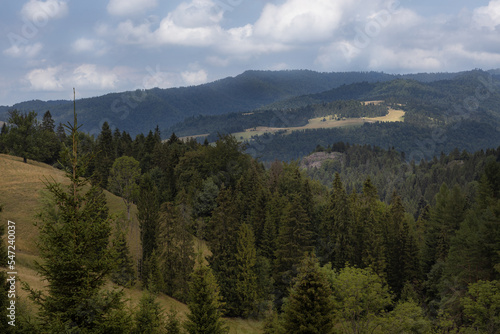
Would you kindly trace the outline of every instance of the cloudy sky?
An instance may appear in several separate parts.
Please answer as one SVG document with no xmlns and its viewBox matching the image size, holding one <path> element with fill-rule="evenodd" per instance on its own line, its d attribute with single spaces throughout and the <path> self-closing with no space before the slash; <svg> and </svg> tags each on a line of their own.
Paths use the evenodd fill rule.
<svg viewBox="0 0 500 334">
<path fill-rule="evenodd" d="M 0 106 L 33 99 L 70 99 L 75 86 L 79 97 L 95 96 L 124 90 L 195 85 L 238 74 L 249 69 L 279 70 L 284 69 L 310 69 L 320 71 L 381 71 L 392 73 L 458 71 L 476 68 L 489 69 L 500 67 L 500 0 L 211 0 L 43 0 L 2 0 L 0 14 Z"/>
</svg>

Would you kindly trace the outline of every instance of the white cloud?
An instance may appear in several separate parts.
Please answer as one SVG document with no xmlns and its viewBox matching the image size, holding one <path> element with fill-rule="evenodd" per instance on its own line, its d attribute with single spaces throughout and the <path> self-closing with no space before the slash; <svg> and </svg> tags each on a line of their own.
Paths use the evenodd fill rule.
<svg viewBox="0 0 500 334">
<path fill-rule="evenodd" d="M 190 3 L 182 2 L 173 12 L 168 15 L 170 19 L 175 25 L 188 28 L 202 27 L 217 24 L 223 19 L 223 11 L 210 0 L 194 0 Z"/>
<path fill-rule="evenodd" d="M 94 64 L 84 64 L 77 66 L 66 66 L 62 65 L 51 67 L 35 69 L 26 74 L 26 78 L 30 84 L 32 90 L 39 91 L 59 91 L 68 90 L 72 87 L 77 87 L 81 89 L 98 89 L 109 90 L 115 88 L 118 81 L 117 75 L 111 70 L 104 68 L 100 68 Z"/>
<path fill-rule="evenodd" d="M 392 48 L 388 48 L 381 46 L 375 46 L 372 51 L 368 66 L 369 70 L 375 70 L 380 71 L 386 69 L 401 70 L 404 72 L 417 72 L 422 71 L 439 72 L 443 67 L 443 60 L 446 59 L 442 57 L 443 53 L 441 50 L 417 49 L 407 49 L 399 50 Z"/>
<path fill-rule="evenodd" d="M 475 9 L 473 13 L 473 23 L 478 27 L 484 27 L 494 31 L 496 27 L 500 25 L 500 0 L 491 0 L 487 6 L 480 7 Z"/>
<path fill-rule="evenodd" d="M 30 83 L 33 90 L 51 91 L 58 90 L 63 90 L 63 85 L 58 77 L 57 77 L 60 71 L 60 67 L 49 67 L 44 69 L 36 69 L 31 71 L 27 76 L 27 78 Z"/>
<path fill-rule="evenodd" d="M 187 85 L 195 85 L 202 84 L 207 82 L 208 76 L 205 70 L 201 69 L 202 70 L 194 71 L 186 71 L 181 73 L 181 76 L 184 81 Z"/>
<path fill-rule="evenodd" d="M 83 64 L 74 69 L 72 74 L 73 80 L 76 86 L 92 88 L 93 87 L 98 87 L 102 89 L 113 89 L 118 80 L 117 76 L 112 71 L 108 71 L 104 69 L 99 69 L 96 65 L 92 64 Z"/>
<path fill-rule="evenodd" d="M 83 38 L 79 38 L 72 44 L 72 48 L 74 52 L 79 53 L 92 53 L 96 55 L 102 55 L 106 52 L 105 48 L 105 44 L 102 40 Z"/>
<path fill-rule="evenodd" d="M 121 16 L 136 15 L 144 12 L 157 6 L 157 0 L 110 0 L 107 6 L 108 12 L 112 15 Z"/>
<path fill-rule="evenodd" d="M 4 54 L 15 58 L 23 57 L 26 58 L 32 58 L 38 55 L 41 50 L 44 46 L 40 43 L 38 42 L 34 44 L 22 45 L 14 45 L 7 49 L 3 51 Z"/>
<path fill-rule="evenodd" d="M 68 6 L 66 1 L 54 0 L 38 1 L 40 0 L 31 0 L 22 7 L 21 13 L 24 18 L 34 23 L 38 26 L 42 26 L 46 24 L 50 19 L 58 19 L 63 17 L 68 14 Z"/>
<path fill-rule="evenodd" d="M 170 16 L 161 21 L 160 26 L 154 33 L 154 39 L 157 43 L 166 44 L 171 44 L 191 46 L 210 46 L 220 40 L 222 29 L 217 25 L 193 27 L 183 27 L 176 24 Z"/>
<path fill-rule="evenodd" d="M 264 9 L 259 19 L 255 24 L 255 32 L 257 36 L 268 37 L 283 42 L 298 41 L 305 42 L 313 40 L 321 40 L 330 37 L 341 23 L 343 7 L 345 1 L 315 0 L 304 1 L 302 0 L 289 0 L 281 5 L 267 4 Z"/>
</svg>

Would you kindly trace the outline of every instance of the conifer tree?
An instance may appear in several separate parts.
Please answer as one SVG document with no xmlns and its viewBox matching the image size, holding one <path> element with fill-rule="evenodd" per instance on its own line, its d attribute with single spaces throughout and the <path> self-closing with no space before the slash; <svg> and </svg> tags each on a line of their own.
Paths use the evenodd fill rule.
<svg viewBox="0 0 500 334">
<path fill-rule="evenodd" d="M 163 327 L 162 311 L 161 307 L 157 301 L 155 296 L 145 291 L 142 296 L 139 303 L 138 308 L 135 314 L 135 323 L 131 334 L 159 334 L 164 333 Z"/>
<path fill-rule="evenodd" d="M 127 243 L 125 231 L 119 231 L 117 235 L 113 241 L 113 247 L 115 248 L 116 254 L 115 267 L 111 274 L 111 278 L 113 282 L 117 284 L 125 287 L 129 287 L 134 285 L 136 277 L 133 260 L 130 254 L 129 247 Z"/>
<path fill-rule="evenodd" d="M 356 262 L 354 253 L 356 248 L 356 244 L 353 217 L 351 211 L 351 206 L 346 192 L 340 179 L 340 175 L 336 172 L 333 183 L 332 192 L 330 197 L 330 201 L 322 221 L 320 228 L 320 250 L 322 257 L 324 263 L 330 262 L 336 268 L 341 269 L 348 262 L 352 264 Z"/>
<path fill-rule="evenodd" d="M 67 161 L 69 166 L 66 171 L 66 175 L 70 182 L 68 188 L 58 183 L 46 183 L 47 190 L 52 194 L 57 212 L 56 216 L 42 211 L 39 217 L 39 241 L 38 245 L 43 262 L 36 263 L 37 271 L 47 282 L 47 290 L 43 292 L 31 289 L 26 285 L 31 297 L 39 308 L 39 317 L 44 331 L 53 333 L 70 331 L 77 332 L 113 332 L 120 329 L 124 331 L 129 325 L 123 311 L 122 292 L 103 290 L 107 275 L 112 270 L 115 257 L 113 249 L 109 247 L 109 238 L 111 230 L 111 221 L 103 192 L 95 186 L 86 187 L 87 181 L 83 177 L 85 166 L 85 158 L 78 155 L 77 121 L 75 112 L 73 125 L 68 126 L 72 137 L 72 151 L 67 152 Z"/>
<path fill-rule="evenodd" d="M 236 287 L 237 302 L 238 308 L 235 313 L 244 318 L 256 313 L 257 297 L 257 277 L 255 272 L 256 260 L 255 240 L 252 229 L 248 224 L 242 224 L 238 232 L 238 239 L 236 259 L 236 276 L 237 278 Z"/>
<path fill-rule="evenodd" d="M 277 240 L 278 245 L 275 254 L 276 259 L 274 265 L 275 289 L 275 296 L 278 307 L 280 307 L 283 299 L 287 293 L 287 289 L 291 286 L 292 278 L 296 276 L 297 272 L 297 266 L 303 258 L 305 253 L 313 251 L 313 244 L 312 235 L 309 218 L 306 212 L 301 205 L 301 201 L 297 195 L 294 195 L 284 211 L 282 222 Z"/>
<path fill-rule="evenodd" d="M 275 254 L 277 243 L 277 236 L 282 216 L 282 212 L 285 204 L 283 199 L 278 192 L 274 192 L 270 197 L 267 207 L 263 233 L 261 243 L 261 254 L 270 260 L 272 260 L 275 258 Z"/>
<path fill-rule="evenodd" d="M 157 254 L 157 250 L 155 249 L 143 264 L 144 268 L 143 270 L 143 274 L 147 274 L 147 276 L 143 277 L 143 286 L 147 289 L 152 293 L 156 294 L 164 290 L 164 280 L 162 270 L 159 259 Z"/>
<path fill-rule="evenodd" d="M 160 214 L 160 209 L 158 188 L 154 184 L 149 174 L 145 174 L 140 184 L 139 197 L 137 205 L 138 212 L 137 215 L 141 232 L 142 258 L 142 266 L 143 266 L 154 250 L 158 248 L 158 241 Z M 149 273 L 145 270 L 141 270 L 141 278 L 144 279 L 148 277 Z"/>
<path fill-rule="evenodd" d="M 177 317 L 177 311 L 176 311 L 172 308 L 169 312 L 167 316 L 166 329 L 166 334 L 181 334 L 182 326 L 181 328 L 181 323 Z"/>
<path fill-rule="evenodd" d="M 189 334 L 223 334 L 228 333 L 228 329 L 221 317 L 223 304 L 218 285 L 216 280 L 210 268 L 198 262 L 198 268 L 196 268 L 192 274 L 191 279 L 188 305 L 190 312 L 187 316 L 187 321 L 183 324 Z"/>
<path fill-rule="evenodd" d="M 332 332 L 333 326 L 333 315 L 332 311 L 333 307 L 332 290 L 325 273 L 320 270 L 318 261 L 314 255 L 309 255 L 304 258 L 299 268 L 299 273 L 295 283 L 283 307 L 284 328 L 286 333 L 309 334 L 327 334 Z"/>
<path fill-rule="evenodd" d="M 230 189 L 222 189 L 219 194 L 217 201 L 218 205 L 214 211 L 208 226 L 208 238 L 210 249 L 212 253 L 209 261 L 219 284 L 221 292 L 226 304 L 225 308 L 228 315 L 236 315 L 236 311 L 238 307 L 236 296 L 236 276 L 235 272 L 236 264 L 237 242 L 237 235 L 240 222 L 240 218 L 236 201 L 233 200 L 234 192 Z"/>
<path fill-rule="evenodd" d="M 169 202 L 163 205 L 162 208 L 158 251 L 160 255 L 160 259 L 164 282 L 164 292 L 169 295 L 180 300 L 185 301 L 188 296 L 188 287 L 186 283 L 193 269 L 194 263 L 194 243 L 193 238 L 187 229 L 187 223 L 184 217 L 180 213 L 178 207 Z"/>
<path fill-rule="evenodd" d="M 95 164 L 96 168 L 94 178 L 95 183 L 103 188 L 107 188 L 108 185 L 109 173 L 115 159 L 115 150 L 113 144 L 113 139 L 112 132 L 107 122 L 104 122 L 102 126 L 101 132 L 97 139 L 97 150 Z"/>
</svg>

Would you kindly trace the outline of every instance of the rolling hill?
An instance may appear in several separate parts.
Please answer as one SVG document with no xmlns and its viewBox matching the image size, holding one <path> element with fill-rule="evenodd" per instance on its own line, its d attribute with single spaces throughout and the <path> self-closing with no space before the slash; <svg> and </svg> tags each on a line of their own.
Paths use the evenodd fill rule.
<svg viewBox="0 0 500 334">
<path fill-rule="evenodd" d="M 393 75 L 375 72 L 354 72 L 322 73 L 306 70 L 292 70 L 288 71 L 248 71 L 236 76 L 197 86 L 163 89 L 158 88 L 107 94 L 103 96 L 81 99 L 76 101 L 83 126 L 81 130 L 93 134 L 98 133 L 104 121 L 115 127 L 128 132 L 133 136 L 139 133 L 146 133 L 158 125 L 161 130 L 165 130 L 189 117 L 201 115 L 216 115 L 253 110 L 280 101 L 307 94 L 319 93 L 345 85 L 362 82 L 372 83 L 389 81 L 398 78 L 414 79 L 423 82 L 455 78 L 460 73 L 441 73 L 401 75 Z M 36 111 L 40 117 L 49 109 L 56 123 L 64 123 L 72 118 L 72 101 L 46 101 L 34 100 L 19 103 L 12 106 L 0 106 L 0 121 L 6 121 L 8 117 L 7 112 L 13 109 L 24 111 Z"/>
</svg>

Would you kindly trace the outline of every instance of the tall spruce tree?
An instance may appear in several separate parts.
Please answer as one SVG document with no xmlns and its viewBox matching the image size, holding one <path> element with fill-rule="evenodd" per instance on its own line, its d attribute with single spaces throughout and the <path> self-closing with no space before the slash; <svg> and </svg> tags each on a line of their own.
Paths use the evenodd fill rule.
<svg viewBox="0 0 500 334">
<path fill-rule="evenodd" d="M 236 276 L 235 272 L 236 266 L 237 242 L 238 229 L 240 224 L 238 208 L 237 204 L 234 200 L 234 192 L 230 189 L 222 189 L 219 194 L 217 201 L 218 206 L 214 210 L 208 226 L 209 231 L 208 236 L 209 246 L 212 253 L 209 261 L 219 284 L 221 292 L 226 304 L 225 310 L 229 316 L 237 315 L 238 303 L 236 296 Z"/>
<path fill-rule="evenodd" d="M 331 286 L 324 271 L 320 270 L 319 263 L 314 255 L 309 255 L 304 258 L 299 268 L 299 273 L 297 278 L 283 307 L 283 311 L 284 328 L 286 333 L 307 334 L 325 334 L 332 333 L 333 327 L 333 315 L 332 310 L 334 306 L 333 302 Z"/>
<path fill-rule="evenodd" d="M 198 262 L 198 266 L 192 274 L 191 278 L 188 307 L 190 312 L 187 316 L 187 321 L 183 324 L 189 334 L 223 334 L 228 333 L 228 329 L 222 318 L 222 310 L 223 304 L 218 285 L 215 277 L 210 268 Z"/>
<path fill-rule="evenodd" d="M 107 188 L 108 185 L 109 173 L 115 159 L 115 149 L 114 149 L 112 132 L 107 122 L 104 122 L 102 126 L 101 132 L 97 139 L 97 149 L 95 165 L 96 166 L 95 173 L 94 177 L 95 183 L 103 188 Z"/>
<path fill-rule="evenodd" d="M 169 295 L 182 301 L 187 300 L 188 294 L 188 287 L 187 283 L 194 266 L 194 241 L 192 236 L 187 229 L 187 222 L 177 206 L 172 203 L 168 202 L 163 205 L 160 219 L 159 250 L 160 259 L 164 282 L 164 292 Z"/>
<path fill-rule="evenodd" d="M 136 273 L 134 267 L 134 263 L 132 258 L 130 254 L 130 250 L 126 239 L 126 235 L 125 231 L 119 231 L 113 241 L 113 246 L 116 252 L 115 268 L 113 270 L 111 274 L 111 278 L 113 282 L 117 284 L 125 287 L 129 287 L 134 285 L 136 278 Z"/>
<path fill-rule="evenodd" d="M 313 252 L 313 241 L 309 218 L 306 212 L 302 207 L 301 200 L 297 195 L 293 195 L 291 200 L 288 204 L 283 213 L 283 217 L 277 240 L 278 245 L 275 254 L 274 270 L 275 288 L 275 295 L 277 306 L 281 307 L 283 299 L 287 294 L 288 288 L 291 286 L 293 277 L 297 276 L 297 266 L 303 258 L 306 252 Z"/>
<path fill-rule="evenodd" d="M 351 263 L 355 263 L 355 254 L 356 244 L 353 217 L 351 211 L 351 207 L 348 196 L 340 179 L 340 175 L 336 173 L 334 179 L 330 201 L 322 221 L 320 228 L 320 250 L 323 263 L 331 262 L 333 267 L 339 269 L 344 267 L 347 262 Z"/>
<path fill-rule="evenodd" d="M 68 188 L 58 183 L 47 182 L 46 187 L 53 197 L 57 212 L 56 216 L 43 212 L 39 216 L 39 240 L 38 245 L 42 261 L 36 263 L 37 272 L 47 281 L 47 289 L 43 291 L 36 291 L 26 286 L 32 299 L 39 308 L 39 315 L 43 331 L 52 333 L 69 332 L 107 332 L 126 331 L 130 323 L 122 310 L 123 305 L 121 292 L 104 290 L 105 279 L 113 267 L 114 255 L 113 250 L 109 246 L 109 238 L 111 231 L 111 221 L 103 192 L 95 186 L 86 187 L 88 181 L 82 178 L 85 168 L 85 158 L 78 155 L 78 146 L 77 119 L 75 111 L 73 124 L 68 127 L 72 138 L 72 151 L 67 152 L 67 161 L 69 165 L 66 171 L 66 175 L 70 182 Z"/>
<path fill-rule="evenodd" d="M 156 301 L 156 297 L 148 292 L 145 292 L 142 296 L 139 303 L 138 308 L 135 314 L 135 323 L 131 334 L 160 334 L 164 333 L 163 327 L 164 327 L 162 315 L 162 310 L 160 304 Z"/>
<path fill-rule="evenodd" d="M 255 238 L 251 227 L 247 224 L 242 224 L 238 232 L 238 239 L 236 259 L 236 273 L 237 281 L 235 286 L 238 303 L 237 301 L 238 308 L 235 313 L 244 318 L 256 314 L 257 298 L 257 276 L 255 271 L 256 262 L 257 258 L 256 257 Z"/>
<path fill-rule="evenodd" d="M 142 258 L 142 263 L 143 267 L 146 262 L 154 250 L 158 248 L 158 240 L 160 217 L 160 208 L 158 188 L 154 184 L 149 174 L 145 174 L 142 178 L 140 185 L 139 196 L 137 207 L 138 211 L 137 216 L 141 232 Z M 141 270 L 141 279 L 147 279 L 149 274 L 146 270 Z"/>
</svg>

